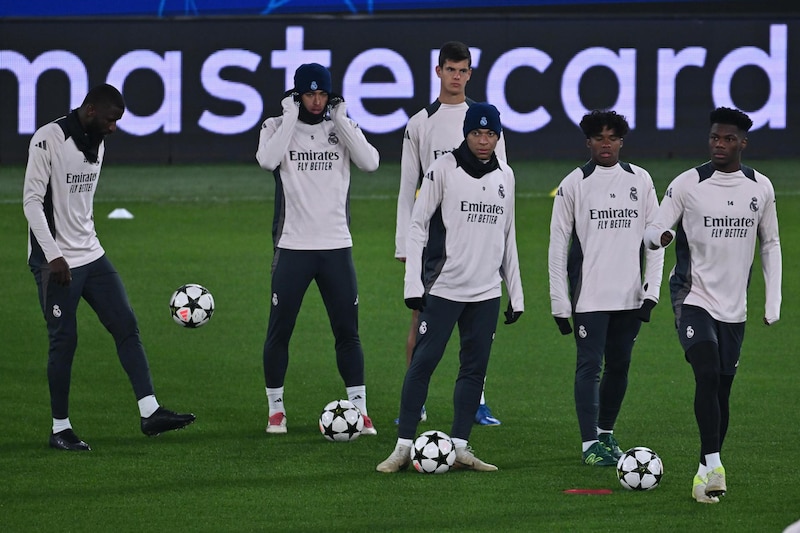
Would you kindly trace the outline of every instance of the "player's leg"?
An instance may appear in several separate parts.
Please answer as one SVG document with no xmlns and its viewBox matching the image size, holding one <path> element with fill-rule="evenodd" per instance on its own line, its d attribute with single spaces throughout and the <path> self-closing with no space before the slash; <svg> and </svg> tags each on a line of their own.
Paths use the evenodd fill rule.
<svg viewBox="0 0 800 533">
<path fill-rule="evenodd" d="M 377 465 L 376 470 L 386 473 L 392 473 L 407 468 L 411 461 L 411 448 L 416 434 L 420 411 L 426 400 L 431 377 L 442 357 L 463 305 L 459 303 L 428 295 L 426 307 L 419 315 L 418 333 L 410 364 L 406 372 L 401 393 L 400 414 L 398 421 L 398 437 L 395 448 L 388 458 Z"/>
<path fill-rule="evenodd" d="M 289 353 L 288 346 L 305 293 L 316 272 L 317 266 L 316 252 L 279 249 L 275 250 L 272 266 L 270 308 L 267 332 L 263 352 L 264 375 L 269 413 L 269 421 L 266 429 L 266 433 L 286 433 L 286 413 L 284 401 L 284 381 L 288 366 Z"/>
<path fill-rule="evenodd" d="M 376 436 L 377 432 L 368 413 L 364 369 L 364 356 L 358 329 L 358 289 L 355 269 L 352 258 L 352 248 L 320 251 L 321 263 L 316 279 L 329 319 L 330 324 L 335 340 L 335 348 L 337 367 L 345 385 L 348 399 L 354 403 L 362 413 L 364 420 L 364 427 L 362 434 Z"/>
<path fill-rule="evenodd" d="M 417 337 L 417 331 L 419 323 L 419 310 L 412 310 L 411 318 L 406 345 L 406 367 L 410 366 L 412 356 Z"/>
<path fill-rule="evenodd" d="M 57 449 L 79 451 L 87 451 L 91 448 L 74 433 L 69 417 L 69 397 L 72 365 L 77 345 L 77 330 L 76 313 L 84 278 L 78 269 L 72 269 L 72 280 L 69 286 L 61 286 L 51 281 L 48 265 L 44 263 L 41 267 L 31 266 L 38 289 L 39 298 L 48 333 L 49 343 L 47 372 L 53 425 L 50 437 L 50 446 Z"/>
<path fill-rule="evenodd" d="M 592 466 L 615 466 L 616 462 L 606 447 L 599 442 L 597 430 L 599 405 L 599 385 L 608 326 L 610 318 L 609 313 L 599 312 L 575 313 L 574 322 L 577 358 L 574 388 L 575 405 L 582 442 L 582 459 L 585 464 Z"/>
<path fill-rule="evenodd" d="M 608 448 L 616 459 L 622 456 L 622 451 L 613 433 L 615 426 L 626 392 L 628 384 L 628 375 L 634 343 L 642 324 L 641 320 L 632 312 L 618 312 L 610 315 L 605 348 L 604 367 L 599 389 L 598 432 L 598 439 Z"/>
<path fill-rule="evenodd" d="M 695 379 L 694 412 L 700 435 L 701 447 L 701 461 L 706 467 L 706 480 L 705 493 L 708 498 L 718 497 L 726 492 L 725 474 L 720 455 L 720 428 L 721 418 L 719 398 L 720 376 L 720 360 L 717 322 L 704 310 L 698 307 L 682 305 L 677 316 L 677 322 L 679 339 L 685 352 L 685 358 L 691 365 Z"/>
<path fill-rule="evenodd" d="M 496 417 L 494 415 L 491 409 L 488 405 L 485 398 L 485 385 L 486 381 L 484 378 L 484 383 L 482 389 L 479 404 L 474 416 L 474 422 L 477 424 L 487 426 L 492 426 L 501 425 L 501 421 Z"/>
<path fill-rule="evenodd" d="M 411 319 L 406 345 L 406 369 L 410 364 L 416 342 L 419 322 L 419 310 L 412 310 Z M 427 421 L 427 413 L 425 405 L 423 405 L 420 412 L 420 421 Z M 395 424 L 399 424 L 399 417 L 395 419 Z"/>
<path fill-rule="evenodd" d="M 730 395 L 733 383 L 739 364 L 745 329 L 745 323 L 719 323 L 718 328 L 719 347 L 721 368 L 720 382 L 718 396 L 720 408 L 720 451 L 724 442 L 729 423 L 730 413 Z"/>
<path fill-rule="evenodd" d="M 166 431 L 180 429 L 190 424 L 195 420 L 195 415 L 188 413 L 177 413 L 160 406 L 156 399 L 147 357 L 141 340 L 136 317 L 119 274 L 107 257 L 104 256 L 86 266 L 86 275 L 82 295 L 95 312 L 101 322 L 114 339 L 119 360 L 128 377 L 136 397 L 141 417 L 140 423 L 141 429 L 146 435 L 153 436 Z"/>
<path fill-rule="evenodd" d="M 416 434 L 420 411 L 426 400 L 431 376 L 441 359 L 464 304 L 429 295 L 428 294 L 425 308 L 419 315 L 418 335 L 411 362 L 406 374 L 402 388 L 398 434 L 402 438 L 413 438 Z"/>
<path fill-rule="evenodd" d="M 716 331 L 718 340 L 719 364 L 719 379 L 717 391 L 717 397 L 719 409 L 718 452 L 709 454 L 704 450 L 703 459 L 706 465 L 706 478 L 705 493 L 707 500 L 718 501 L 718 497 L 724 495 L 727 491 L 726 473 L 721 461 L 721 451 L 728 429 L 730 413 L 730 404 L 729 400 L 733 381 L 738 367 L 745 327 L 744 323 L 731 324 L 716 322 Z M 698 502 L 703 500 L 696 498 Z"/>
<path fill-rule="evenodd" d="M 358 330 L 358 293 L 355 269 L 352 261 L 351 248 L 319 252 L 321 263 L 316 279 L 323 302 L 326 308 L 335 341 L 335 351 L 338 370 L 347 387 L 364 385 L 364 358 Z"/>
<path fill-rule="evenodd" d="M 475 456 L 468 446 L 474 415 L 480 401 L 500 309 L 500 297 L 490 300 L 466 304 L 460 315 L 458 322 L 460 340 L 459 371 L 454 391 L 454 418 L 451 430 L 451 434 L 456 452 L 456 465 L 463 468 L 485 471 L 497 470 L 496 466 L 482 461 Z"/>
</svg>

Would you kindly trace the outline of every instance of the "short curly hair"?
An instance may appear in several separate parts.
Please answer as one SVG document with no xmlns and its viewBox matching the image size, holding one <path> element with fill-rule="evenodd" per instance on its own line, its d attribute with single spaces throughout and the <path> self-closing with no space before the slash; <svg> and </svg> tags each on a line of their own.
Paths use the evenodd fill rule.
<svg viewBox="0 0 800 533">
<path fill-rule="evenodd" d="M 753 123 L 749 116 L 740 110 L 724 107 L 718 107 L 710 113 L 709 117 L 710 125 L 717 124 L 724 124 L 733 125 L 745 132 L 746 132 L 752 127 Z"/>
<path fill-rule="evenodd" d="M 600 133 L 604 127 L 614 131 L 618 137 L 623 137 L 629 132 L 630 128 L 626 118 L 612 110 L 595 110 L 583 116 L 579 125 L 587 139 Z"/>
</svg>

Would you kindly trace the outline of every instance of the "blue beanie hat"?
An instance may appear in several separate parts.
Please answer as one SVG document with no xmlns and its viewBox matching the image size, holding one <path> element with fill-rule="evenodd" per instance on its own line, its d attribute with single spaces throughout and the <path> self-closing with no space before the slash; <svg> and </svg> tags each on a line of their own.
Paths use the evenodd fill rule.
<svg viewBox="0 0 800 533">
<path fill-rule="evenodd" d="M 478 129 L 488 129 L 493 131 L 500 137 L 502 130 L 499 112 L 496 107 L 483 101 L 482 103 L 474 103 L 470 105 L 466 113 L 464 122 L 463 131 L 465 137 L 472 131 Z"/>
<path fill-rule="evenodd" d="M 331 79 L 331 75 L 328 69 L 317 63 L 304 64 L 297 68 L 294 77 L 294 89 L 301 94 L 318 90 L 328 93 L 332 93 Z"/>
</svg>

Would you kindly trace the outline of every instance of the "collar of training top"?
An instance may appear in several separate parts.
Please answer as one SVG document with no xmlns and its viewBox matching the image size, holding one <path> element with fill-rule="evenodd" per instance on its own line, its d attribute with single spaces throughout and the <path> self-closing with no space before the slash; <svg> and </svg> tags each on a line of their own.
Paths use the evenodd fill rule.
<svg viewBox="0 0 800 533">
<path fill-rule="evenodd" d="M 498 160 L 494 152 L 493 152 L 489 161 L 484 163 L 475 156 L 470 150 L 467 144 L 466 139 L 462 143 L 453 153 L 457 163 L 464 171 L 472 177 L 478 179 L 487 174 L 499 168 Z"/>
</svg>

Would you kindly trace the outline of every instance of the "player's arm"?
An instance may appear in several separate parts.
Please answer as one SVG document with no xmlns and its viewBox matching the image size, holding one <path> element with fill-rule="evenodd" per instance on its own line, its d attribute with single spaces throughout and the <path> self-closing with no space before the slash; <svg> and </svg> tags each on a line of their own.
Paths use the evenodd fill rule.
<svg viewBox="0 0 800 533">
<path fill-rule="evenodd" d="M 260 166 L 266 170 L 271 171 L 275 170 L 280 164 L 287 151 L 298 120 L 300 102 L 298 93 L 290 92 L 285 95 L 281 102 L 282 106 L 282 116 L 278 118 L 269 118 L 264 121 L 260 130 L 258 147 L 256 154 L 256 158 Z"/>
<path fill-rule="evenodd" d="M 644 243 L 646 247 L 651 250 L 656 250 L 667 246 L 674 240 L 675 232 L 672 228 L 676 225 L 682 216 L 683 212 L 682 187 L 681 189 L 682 178 L 683 174 L 670 183 L 652 222 L 648 223 L 644 236 Z"/>
<path fill-rule="evenodd" d="M 407 253 L 405 265 L 404 292 L 404 299 L 423 297 L 425 292 L 422 280 L 422 257 L 423 249 L 427 241 L 430 219 L 440 204 L 443 196 L 443 183 L 441 165 L 433 165 L 431 170 L 427 172 L 423 180 L 419 196 L 413 207 L 406 243 L 406 249 Z"/>
<path fill-rule="evenodd" d="M 760 253 L 762 265 L 762 270 L 765 282 L 765 308 L 764 323 L 770 325 L 778 321 L 780 317 L 780 310 L 782 298 L 781 292 L 782 274 L 782 255 L 780 243 L 774 191 L 770 185 L 766 203 L 758 228 L 758 235 L 760 243 Z"/>
<path fill-rule="evenodd" d="M 663 277 L 664 255 L 664 251 L 663 247 L 653 250 L 645 245 L 645 262 L 646 260 L 643 288 L 644 292 L 644 299 L 651 300 L 656 303 L 659 301 L 660 289 Z M 645 215 L 646 225 L 654 223 L 659 206 L 656 191 L 649 174 L 647 176 L 650 187 L 645 193 L 644 203 L 645 207 Z"/>
<path fill-rule="evenodd" d="M 41 248 L 47 261 L 51 279 L 59 285 L 68 285 L 71 280 L 71 274 L 70 267 L 57 244 L 49 226 L 44 210 L 44 201 L 50 180 L 51 170 L 51 151 L 56 143 L 56 139 L 48 139 L 49 126 L 37 131 L 31 139 L 23 189 L 23 210 L 34 238 Z"/>
<path fill-rule="evenodd" d="M 361 170 L 367 172 L 372 172 L 378 169 L 379 163 L 379 154 L 376 148 L 369 143 L 362 131 L 356 123 L 347 117 L 346 110 L 346 102 L 339 96 L 335 96 L 331 98 L 331 104 L 330 114 L 332 119 L 338 130 L 338 132 L 349 151 L 351 161 Z"/>
<path fill-rule="evenodd" d="M 411 215 L 415 203 L 417 185 L 422 173 L 419 149 L 419 141 L 416 131 L 413 116 L 404 133 L 401 155 L 400 176 L 400 185 L 398 195 L 396 214 L 395 257 L 403 262 L 406 257 L 406 241 Z"/>
<path fill-rule="evenodd" d="M 35 133 L 30 142 L 28 159 L 23 186 L 23 210 L 32 233 L 42 250 L 47 261 L 52 261 L 63 255 L 55 240 L 48 223 L 44 210 L 44 202 L 50 180 L 51 168 L 51 151 L 55 143 L 55 139 L 49 139 L 46 133 L 46 128 L 42 128 Z"/>
<path fill-rule="evenodd" d="M 552 315 L 557 318 L 569 318 L 572 314 L 572 305 L 568 295 L 567 274 L 567 262 L 568 250 L 574 225 L 574 198 L 572 181 L 569 174 L 560 184 L 554 197 L 550 228 L 550 238 L 548 252 L 548 266 L 551 308 Z"/>
<path fill-rule="evenodd" d="M 497 158 L 503 161 L 507 161 L 506 147 L 505 142 L 505 135 L 501 135 L 495 148 L 495 154 Z"/>
<path fill-rule="evenodd" d="M 508 174 L 509 178 L 506 183 L 507 194 L 511 197 L 511 209 L 506 219 L 505 232 L 505 243 L 501 269 L 500 273 L 507 289 L 509 300 L 508 308 L 505 313 L 506 317 L 506 325 L 515 322 L 524 311 L 524 297 L 521 279 L 515 229 L 515 181 L 513 171 L 508 167 Z"/>
</svg>

